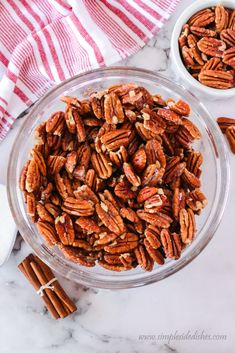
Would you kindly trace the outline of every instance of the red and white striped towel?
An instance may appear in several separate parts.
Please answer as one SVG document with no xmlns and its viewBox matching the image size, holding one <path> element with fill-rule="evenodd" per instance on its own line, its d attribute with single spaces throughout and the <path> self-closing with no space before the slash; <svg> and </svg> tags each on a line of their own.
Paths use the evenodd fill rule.
<svg viewBox="0 0 235 353">
<path fill-rule="evenodd" d="M 137 52 L 157 32 L 173 11 L 179 0 L 45 0 L 1 0 L 0 5 L 0 141 L 4 138 L 17 116 L 28 107 L 53 85 L 76 74 L 87 70 L 109 65 Z"/>
</svg>

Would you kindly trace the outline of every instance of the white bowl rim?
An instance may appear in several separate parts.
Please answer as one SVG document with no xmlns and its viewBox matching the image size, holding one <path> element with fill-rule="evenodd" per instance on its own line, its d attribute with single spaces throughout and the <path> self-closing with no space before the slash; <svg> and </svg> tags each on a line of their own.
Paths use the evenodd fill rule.
<svg viewBox="0 0 235 353">
<path fill-rule="evenodd" d="M 221 1 L 217 0 L 207 0 L 209 1 L 196 0 L 182 12 L 182 13 L 175 24 L 172 34 L 171 41 L 171 56 L 174 63 L 175 63 L 178 70 L 182 76 L 190 85 L 204 93 L 208 94 L 217 98 L 227 98 L 231 97 L 235 95 L 235 88 L 231 88 L 226 90 L 222 90 L 205 86 L 195 79 L 193 77 L 187 70 L 184 65 L 181 58 L 179 50 L 178 39 L 183 26 L 188 20 L 192 15 L 199 11 L 208 7 L 212 7 L 218 4 L 218 3 L 222 3 L 225 7 L 234 8 L 235 10 L 235 5 L 234 0 L 225 0 Z"/>
</svg>

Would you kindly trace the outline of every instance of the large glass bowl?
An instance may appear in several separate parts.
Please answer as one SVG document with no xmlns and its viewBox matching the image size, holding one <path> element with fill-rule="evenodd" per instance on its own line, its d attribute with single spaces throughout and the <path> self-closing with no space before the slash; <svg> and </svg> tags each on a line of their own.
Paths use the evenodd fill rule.
<svg viewBox="0 0 235 353">
<path fill-rule="evenodd" d="M 62 275 L 74 281 L 88 286 L 114 289 L 135 287 L 155 282 L 161 280 L 177 271 L 186 265 L 199 254 L 208 243 L 219 225 L 224 209 L 227 197 L 229 184 L 229 169 L 227 152 L 223 137 L 216 124 L 200 101 L 182 87 L 167 79 L 150 71 L 131 68 L 124 68 L 116 67 L 92 71 L 72 78 L 56 86 L 40 99 L 32 108 L 16 139 L 11 153 L 8 171 L 8 197 L 13 216 L 20 232 L 25 240 L 37 255 L 53 269 Z M 159 93 L 164 97 L 181 98 L 189 103 L 192 110 L 191 119 L 199 128 L 202 134 L 202 138 L 195 147 L 203 153 L 204 159 L 202 170 L 202 188 L 208 199 L 208 205 L 197 219 L 197 234 L 193 243 L 184 250 L 180 259 L 176 261 L 170 259 L 162 266 L 155 265 L 153 272 L 145 272 L 139 267 L 130 271 L 118 273 L 105 270 L 98 265 L 92 268 L 88 268 L 80 266 L 67 260 L 57 248 L 49 248 L 45 243 L 26 213 L 22 195 L 18 186 L 19 175 L 22 167 L 29 156 L 29 152 L 34 143 L 33 132 L 36 126 L 49 117 L 52 112 L 64 109 L 64 105 L 60 100 L 61 95 L 73 95 L 82 98 L 89 91 L 102 90 L 113 84 L 132 82 L 145 87 L 152 93 Z"/>
</svg>

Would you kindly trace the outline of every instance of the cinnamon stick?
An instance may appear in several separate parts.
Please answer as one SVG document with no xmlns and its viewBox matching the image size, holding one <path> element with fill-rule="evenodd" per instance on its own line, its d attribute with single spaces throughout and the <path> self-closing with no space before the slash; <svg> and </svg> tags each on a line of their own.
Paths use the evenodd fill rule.
<svg viewBox="0 0 235 353">
<path fill-rule="evenodd" d="M 34 272 L 31 267 L 29 261 L 30 260 L 26 258 L 18 267 L 20 270 L 25 276 L 29 281 L 35 289 L 37 291 L 38 291 L 41 285 L 34 273 Z M 58 313 L 51 302 L 46 293 L 42 298 L 49 312 L 50 312 L 54 319 L 58 319 L 60 317 Z"/>
<path fill-rule="evenodd" d="M 63 318 L 69 315 L 73 312 L 77 310 L 76 306 L 67 295 L 63 289 L 60 285 L 57 279 L 52 282 L 49 288 L 44 288 L 42 298 L 49 312 L 50 312 L 54 319 Z M 18 267 L 35 289 L 38 293 L 41 287 L 47 285 L 50 281 L 54 279 L 55 277 L 51 269 L 36 256 L 32 254 L 29 254 Z"/>
<path fill-rule="evenodd" d="M 72 313 L 77 310 L 77 308 L 75 304 L 73 302 L 68 296 L 65 292 L 63 288 L 61 286 L 58 281 L 57 281 L 53 283 L 54 288 L 54 292 L 57 294 L 60 299 L 64 304 L 69 311 L 69 313 Z M 42 269 L 46 278 L 47 278 L 47 282 L 54 278 L 54 275 L 50 268 L 40 259 L 37 257 L 35 257 L 35 260 Z"/>
<path fill-rule="evenodd" d="M 57 296 L 54 292 L 53 290 L 45 288 L 43 292 L 43 296 L 46 293 L 54 307 L 58 313 L 61 318 L 63 318 L 67 316 L 67 313 Z M 36 262 L 32 261 L 30 264 L 40 283 L 40 287 L 47 284 L 48 282 L 41 269 Z M 54 286 L 55 281 L 52 285 L 54 288 Z"/>
</svg>

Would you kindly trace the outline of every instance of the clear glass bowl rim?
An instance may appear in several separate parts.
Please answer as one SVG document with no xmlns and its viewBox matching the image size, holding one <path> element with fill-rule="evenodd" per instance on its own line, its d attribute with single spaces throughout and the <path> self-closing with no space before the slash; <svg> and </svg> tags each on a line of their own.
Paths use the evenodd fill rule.
<svg viewBox="0 0 235 353">
<path fill-rule="evenodd" d="M 226 145 L 222 135 L 218 127 L 203 104 L 191 93 L 182 86 L 157 73 L 148 70 L 131 67 L 117 67 L 98 69 L 74 76 L 53 87 L 34 104 L 16 137 L 10 155 L 7 173 L 7 188 L 8 200 L 13 217 L 18 228 L 22 236 L 37 255 L 55 271 L 61 275 L 83 285 L 106 289 L 114 289 L 131 288 L 141 286 L 159 281 L 173 274 L 191 262 L 206 246 L 212 238 L 222 218 L 228 195 L 230 176 L 230 172 L 228 154 Z M 35 112 L 39 111 L 40 107 L 48 103 L 52 97 L 56 96 L 56 92 L 62 88 L 65 90 L 70 87 L 73 81 L 80 80 L 82 82 L 93 79 L 100 75 L 117 75 L 121 73 L 127 75 L 136 75 L 139 79 L 144 78 L 150 79 L 161 83 L 168 88 L 182 94 L 184 98 L 192 101 L 198 105 L 198 109 L 203 112 L 203 116 L 208 130 L 212 136 L 214 141 L 214 149 L 220 164 L 220 171 L 221 180 L 219 194 L 217 199 L 219 207 L 215 211 L 210 223 L 210 229 L 201 239 L 197 245 L 187 257 L 181 258 L 173 263 L 171 267 L 164 269 L 159 273 L 149 273 L 145 277 L 128 279 L 110 275 L 106 279 L 104 275 L 88 274 L 79 266 L 77 272 L 71 270 L 67 264 L 63 263 L 59 257 L 50 254 L 50 250 L 32 241 L 32 231 L 22 217 L 16 193 L 18 182 L 16 175 L 16 166 L 19 150 L 20 143 L 22 143 L 22 131 L 27 131 L 33 120 Z"/>
</svg>

